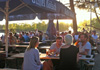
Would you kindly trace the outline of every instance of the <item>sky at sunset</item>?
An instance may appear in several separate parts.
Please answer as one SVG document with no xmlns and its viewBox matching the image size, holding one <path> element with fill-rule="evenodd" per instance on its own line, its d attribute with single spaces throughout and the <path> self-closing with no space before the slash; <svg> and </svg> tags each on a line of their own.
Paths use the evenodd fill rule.
<svg viewBox="0 0 100 70">
<path fill-rule="evenodd" d="M 87 10 L 81 10 L 77 8 L 75 8 L 76 13 L 77 23 L 78 24 L 81 22 L 85 20 L 90 20 L 90 12 L 87 12 Z M 69 0 L 57 0 L 63 3 L 64 4 L 69 3 Z M 92 18 L 95 18 L 96 17 L 94 13 L 92 13 Z"/>
</svg>

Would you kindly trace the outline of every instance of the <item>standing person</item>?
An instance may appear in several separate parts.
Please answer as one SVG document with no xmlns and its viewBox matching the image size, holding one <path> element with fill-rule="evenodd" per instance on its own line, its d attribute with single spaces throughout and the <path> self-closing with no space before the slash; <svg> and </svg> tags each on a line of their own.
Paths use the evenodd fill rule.
<svg viewBox="0 0 100 70">
<path fill-rule="evenodd" d="M 64 39 L 65 33 L 63 32 L 62 31 L 61 36 L 63 40 L 64 43 Z"/>
<path fill-rule="evenodd" d="M 74 34 L 76 35 L 72 36 L 74 37 L 74 42 L 73 40 L 74 44 L 79 38 L 78 32 Z"/>
<path fill-rule="evenodd" d="M 83 33 L 79 35 L 80 41 L 77 45 L 78 47 L 79 45 L 79 54 L 84 55 L 91 55 L 91 45 L 89 41 L 88 43 L 88 35 L 84 33 Z"/>
<path fill-rule="evenodd" d="M 98 36 L 96 35 L 96 31 L 93 31 L 92 37 L 95 44 L 97 43 Z"/>
<path fill-rule="evenodd" d="M 67 34 L 64 39 L 65 41 L 65 45 L 61 48 L 60 53 L 60 65 L 59 63 L 60 67 L 59 65 L 59 70 L 79 70 L 77 64 L 78 57 L 77 59 L 78 55 L 78 51 L 79 52 L 77 47 L 73 45 L 73 37 L 69 34 Z"/>
<path fill-rule="evenodd" d="M 42 69 L 42 65 L 39 57 L 39 53 L 38 49 L 35 49 L 38 47 L 39 43 L 39 38 L 37 37 L 32 37 L 30 41 L 30 45 L 29 46 L 26 50 L 24 54 L 24 59 L 23 66 L 23 70 L 41 70 Z"/>
<path fill-rule="evenodd" d="M 39 36 L 39 33 L 37 28 L 35 31 L 35 36 Z"/>
</svg>

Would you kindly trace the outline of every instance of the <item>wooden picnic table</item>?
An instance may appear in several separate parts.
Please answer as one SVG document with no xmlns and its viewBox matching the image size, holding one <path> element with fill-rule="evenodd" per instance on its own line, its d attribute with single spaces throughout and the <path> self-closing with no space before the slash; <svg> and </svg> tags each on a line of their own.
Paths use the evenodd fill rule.
<svg viewBox="0 0 100 70">
<path fill-rule="evenodd" d="M 8 47 L 25 47 L 25 48 L 29 46 L 30 45 L 19 45 L 13 44 L 15 45 L 8 45 Z M 4 44 L 3 46 L 5 46 Z"/>
<path fill-rule="evenodd" d="M 2 68 L 4 69 L 0 69 L 1 70 L 18 70 L 20 69 L 16 69 L 6 68 Z"/>
<path fill-rule="evenodd" d="M 46 53 L 40 53 L 40 59 L 60 59 L 60 57 L 58 56 L 46 56 Z M 86 55 L 81 55 L 83 56 L 79 57 L 79 60 L 92 60 L 93 58 L 92 59 L 93 55 L 90 56 L 92 57 L 87 58 Z M 10 57 L 19 58 L 24 58 L 24 53 L 21 53 L 13 55 Z"/>
<path fill-rule="evenodd" d="M 5 53 L 5 51 L 0 51 L 0 53 Z"/>
<path fill-rule="evenodd" d="M 38 48 L 41 49 L 46 49 L 44 50 L 49 49 L 50 49 L 50 46 L 42 46 Z"/>
<path fill-rule="evenodd" d="M 86 57 L 86 55 L 81 55 L 80 57 L 79 55 L 79 60 L 92 60 L 93 59 L 93 55 L 90 55 L 90 57 Z"/>
<path fill-rule="evenodd" d="M 92 47 L 92 50 L 97 50 L 97 47 Z"/>
<path fill-rule="evenodd" d="M 13 55 L 10 57 L 19 58 L 24 58 L 24 53 L 21 53 Z M 44 53 L 38 53 L 40 54 L 40 58 L 46 56 L 46 54 Z"/>
<path fill-rule="evenodd" d="M 18 44 L 25 45 L 29 45 L 31 43 L 29 42 L 23 42 Z M 39 42 L 40 45 L 42 42 Z"/>
</svg>

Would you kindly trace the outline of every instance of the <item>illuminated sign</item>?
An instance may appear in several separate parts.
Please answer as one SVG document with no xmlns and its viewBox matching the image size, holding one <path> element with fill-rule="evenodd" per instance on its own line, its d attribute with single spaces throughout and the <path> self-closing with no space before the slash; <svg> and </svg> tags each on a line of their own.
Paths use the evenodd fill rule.
<svg viewBox="0 0 100 70">
<path fill-rule="evenodd" d="M 0 2 L 9 1 L 7 0 L 0 0 Z"/>
<path fill-rule="evenodd" d="M 46 7 L 48 8 L 56 11 L 56 3 L 52 0 L 46 0 Z"/>
<path fill-rule="evenodd" d="M 56 10 L 56 2 L 53 0 L 32 0 L 32 4 L 33 3 L 39 6 L 45 7 L 49 9 L 57 11 Z"/>
<path fill-rule="evenodd" d="M 45 0 L 32 0 L 32 3 L 36 4 L 36 5 L 45 7 Z"/>
</svg>

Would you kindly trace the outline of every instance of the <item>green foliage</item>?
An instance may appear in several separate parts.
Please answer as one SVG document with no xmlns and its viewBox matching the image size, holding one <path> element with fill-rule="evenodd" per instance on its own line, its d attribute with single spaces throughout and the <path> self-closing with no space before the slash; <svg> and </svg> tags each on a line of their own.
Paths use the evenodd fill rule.
<svg viewBox="0 0 100 70">
<path fill-rule="evenodd" d="M 9 30 L 11 30 L 11 32 L 15 33 L 17 30 L 17 32 L 26 31 L 34 31 L 36 29 L 40 30 L 44 32 L 46 32 L 48 26 L 49 25 L 44 22 L 44 21 L 41 23 L 34 23 L 30 24 L 26 23 L 15 23 L 9 24 Z M 72 27 L 73 29 L 73 24 L 68 24 L 67 22 L 67 24 L 63 22 L 60 22 L 59 25 L 59 31 L 62 32 L 60 31 L 64 31 L 68 30 L 69 27 Z M 0 29 L 5 29 L 5 25 L 0 25 Z M 55 22 L 55 26 L 56 28 L 56 24 Z"/>
<path fill-rule="evenodd" d="M 59 23 L 59 28 L 60 32 L 64 31 L 68 31 L 70 26 L 71 27 L 73 28 L 73 24 L 66 23 L 62 22 Z"/>
<path fill-rule="evenodd" d="M 90 26 L 90 21 L 88 20 L 84 20 L 84 21 L 79 23 L 78 27 L 78 31 L 82 31 L 83 28 L 85 28 L 88 32 L 90 28 L 89 24 Z"/>
<path fill-rule="evenodd" d="M 79 23 L 78 27 L 78 31 L 79 31 L 83 30 L 81 29 L 84 28 L 88 31 L 90 31 L 90 20 L 84 20 L 84 21 Z M 93 18 L 91 24 L 91 30 L 97 30 L 95 29 L 100 30 L 100 24 L 96 18 Z"/>
</svg>

